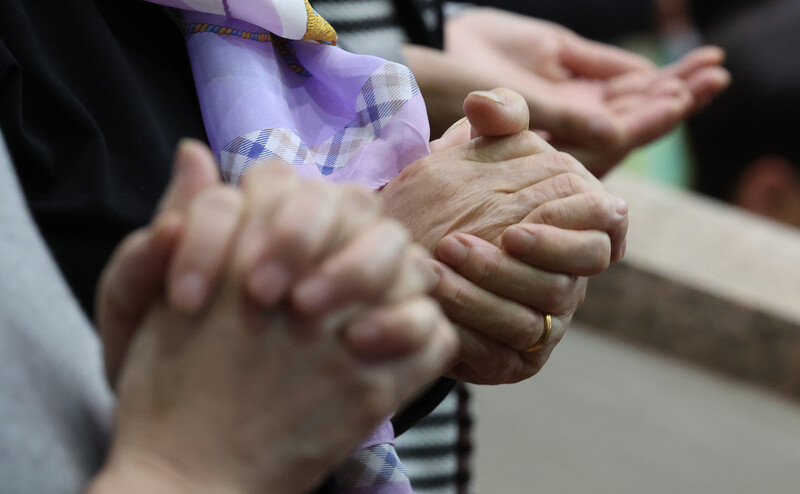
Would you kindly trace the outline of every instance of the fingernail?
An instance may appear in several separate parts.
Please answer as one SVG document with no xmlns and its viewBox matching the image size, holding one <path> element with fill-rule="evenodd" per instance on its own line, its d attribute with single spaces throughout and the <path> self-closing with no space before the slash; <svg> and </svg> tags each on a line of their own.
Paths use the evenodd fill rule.
<svg viewBox="0 0 800 494">
<path fill-rule="evenodd" d="M 461 242 L 457 238 L 449 235 L 440 241 L 436 249 L 437 257 L 448 265 L 455 266 L 463 264 L 468 256 L 468 248 Z"/>
<path fill-rule="evenodd" d="M 444 137 L 451 133 L 460 127 L 469 120 L 468 119 L 467 117 L 462 117 L 462 118 L 452 125 L 442 136 L 443 137 Z"/>
<path fill-rule="evenodd" d="M 484 98 L 502 106 L 505 106 L 506 102 L 502 97 L 495 93 L 490 91 L 474 91 L 472 94 L 482 98 Z"/>
<path fill-rule="evenodd" d="M 271 305 L 277 303 L 284 294 L 289 284 L 289 273 L 279 264 L 275 262 L 267 262 L 259 265 L 251 274 L 249 284 L 252 296 L 260 303 L 266 305 Z"/>
<path fill-rule="evenodd" d="M 503 237 L 503 245 L 508 248 L 515 251 L 526 251 L 531 249 L 536 243 L 536 236 L 527 230 L 522 228 L 512 228 L 507 229 Z"/>
<path fill-rule="evenodd" d="M 180 309 L 190 312 L 194 312 L 200 309 L 204 303 L 207 292 L 207 287 L 206 282 L 199 272 L 195 271 L 189 271 L 179 276 L 173 289 L 173 303 Z"/>
<path fill-rule="evenodd" d="M 325 309 L 333 294 L 330 284 L 325 280 L 318 277 L 301 282 L 294 291 L 293 298 L 296 304 L 301 310 L 312 313 L 315 313 Z"/>
<path fill-rule="evenodd" d="M 616 196 L 612 196 L 612 200 L 614 207 L 618 214 L 623 216 L 629 213 L 629 206 L 625 200 L 621 198 Z"/>
</svg>

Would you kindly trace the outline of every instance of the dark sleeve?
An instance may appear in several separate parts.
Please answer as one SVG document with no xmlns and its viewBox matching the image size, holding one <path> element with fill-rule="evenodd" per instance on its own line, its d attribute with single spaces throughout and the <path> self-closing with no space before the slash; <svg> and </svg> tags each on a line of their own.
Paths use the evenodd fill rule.
<svg viewBox="0 0 800 494">
<path fill-rule="evenodd" d="M 0 122 L 30 210 L 51 252 L 85 311 L 91 315 L 96 282 L 115 245 L 128 233 L 148 222 L 171 173 L 172 154 L 180 137 L 187 136 L 204 139 L 204 131 L 182 34 L 161 7 L 138 0 L 46 2 L 19 0 L 0 0 Z"/>
<path fill-rule="evenodd" d="M 409 41 L 413 44 L 440 49 L 444 47 L 444 25 L 443 6 L 444 0 L 392 0 L 396 15 Z"/>
<path fill-rule="evenodd" d="M 706 32 L 715 25 L 719 25 L 733 15 L 750 7 L 760 5 L 759 0 L 690 0 L 690 8 L 695 22 L 702 32 Z"/>
<path fill-rule="evenodd" d="M 407 407 L 395 415 L 391 420 L 397 437 L 406 431 L 424 417 L 433 411 L 455 387 L 457 381 L 447 378 L 440 378 L 418 398 Z"/>
</svg>

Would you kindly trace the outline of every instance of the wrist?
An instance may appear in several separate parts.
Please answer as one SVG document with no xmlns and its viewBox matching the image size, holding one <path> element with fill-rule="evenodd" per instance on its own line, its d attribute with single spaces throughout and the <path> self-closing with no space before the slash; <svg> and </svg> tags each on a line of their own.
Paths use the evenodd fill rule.
<svg viewBox="0 0 800 494">
<path fill-rule="evenodd" d="M 104 467 L 92 481 L 85 494 L 139 494 L 143 493 L 154 494 L 239 494 L 237 489 L 223 487 L 215 483 L 195 478 L 184 468 L 157 455 L 152 455 L 145 451 L 139 451 L 135 448 L 119 447 L 115 446 Z"/>
</svg>

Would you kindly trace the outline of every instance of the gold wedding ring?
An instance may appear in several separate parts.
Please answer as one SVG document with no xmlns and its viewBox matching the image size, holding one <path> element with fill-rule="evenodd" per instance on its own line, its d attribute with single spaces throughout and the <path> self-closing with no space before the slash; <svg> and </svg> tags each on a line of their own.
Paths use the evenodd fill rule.
<svg viewBox="0 0 800 494">
<path fill-rule="evenodd" d="M 552 318 L 550 314 L 545 314 L 543 322 L 544 323 L 543 332 L 541 336 L 537 342 L 530 347 L 525 350 L 527 352 L 533 352 L 543 347 L 547 342 L 552 332 Z"/>
</svg>

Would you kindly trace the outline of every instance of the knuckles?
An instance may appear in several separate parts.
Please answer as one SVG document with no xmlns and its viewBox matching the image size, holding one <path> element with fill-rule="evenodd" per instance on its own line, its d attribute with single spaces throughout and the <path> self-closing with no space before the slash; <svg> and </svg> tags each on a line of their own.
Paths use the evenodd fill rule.
<svg viewBox="0 0 800 494">
<path fill-rule="evenodd" d="M 553 275 L 548 281 L 548 290 L 545 290 L 542 294 L 535 302 L 536 307 L 550 314 L 563 314 L 568 312 L 574 308 L 578 296 L 577 291 L 578 286 L 576 277 L 565 275 Z"/>
<path fill-rule="evenodd" d="M 467 257 L 467 263 L 474 263 L 477 275 L 476 284 L 483 287 L 491 284 L 492 280 L 496 279 L 502 268 L 503 260 L 503 255 L 500 251 L 488 252 L 483 249 L 469 249 L 469 253 Z"/>
<path fill-rule="evenodd" d="M 564 198 L 588 192 L 594 189 L 580 174 L 569 171 L 557 175 L 546 183 L 554 189 L 556 197 L 560 198 Z"/>
<path fill-rule="evenodd" d="M 208 188 L 199 194 L 194 205 L 195 208 L 201 211 L 211 211 L 215 213 L 230 214 L 238 214 L 244 203 L 240 193 L 230 187 L 221 185 L 217 185 Z"/>
<path fill-rule="evenodd" d="M 527 154 L 538 154 L 550 148 L 549 144 L 540 136 L 534 132 L 529 130 L 525 130 L 516 134 L 510 138 L 514 140 L 513 144 L 519 149 L 527 151 Z"/>
<path fill-rule="evenodd" d="M 552 153 L 553 160 L 561 168 L 570 172 L 577 173 L 584 169 L 583 165 L 573 156 L 566 152 L 560 151 Z"/>
</svg>

